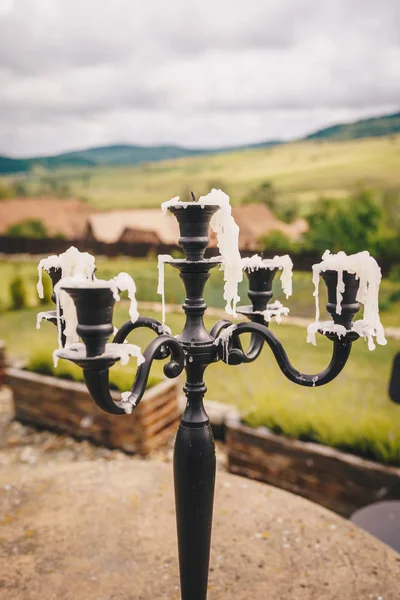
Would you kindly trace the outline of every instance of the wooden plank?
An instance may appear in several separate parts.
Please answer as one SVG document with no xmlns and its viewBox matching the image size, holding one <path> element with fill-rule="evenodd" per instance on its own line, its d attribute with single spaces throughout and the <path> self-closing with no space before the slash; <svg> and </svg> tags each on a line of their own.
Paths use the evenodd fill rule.
<svg viewBox="0 0 400 600">
<path fill-rule="evenodd" d="M 379 464 L 313 443 L 300 442 L 276 435 L 264 429 L 252 429 L 234 421 L 227 426 L 228 467 L 231 472 L 257 479 L 301 495 L 346 516 L 358 508 L 382 498 L 400 498 L 400 469 Z"/>
<path fill-rule="evenodd" d="M 140 449 L 137 451 L 145 455 L 153 450 L 162 446 L 169 441 L 172 437 L 176 435 L 177 427 L 175 422 L 170 425 L 162 430 L 156 435 L 144 441 Z"/>
<path fill-rule="evenodd" d="M 120 448 L 133 453 L 142 444 L 142 453 L 146 453 L 146 447 L 153 449 L 163 444 L 170 433 L 162 434 L 165 427 L 169 430 L 171 422 L 176 429 L 179 416 L 177 404 L 177 385 L 172 381 L 168 380 L 146 392 L 143 398 L 144 409 L 140 411 L 142 404 L 129 416 L 110 415 L 100 410 L 93 401 L 84 385 L 14 369 L 8 369 L 6 375 L 14 395 L 14 405 L 16 418 L 25 422 L 59 431 L 63 431 L 76 437 L 90 439 L 107 446 Z M 121 396 L 113 391 L 113 396 L 117 400 Z"/>
</svg>

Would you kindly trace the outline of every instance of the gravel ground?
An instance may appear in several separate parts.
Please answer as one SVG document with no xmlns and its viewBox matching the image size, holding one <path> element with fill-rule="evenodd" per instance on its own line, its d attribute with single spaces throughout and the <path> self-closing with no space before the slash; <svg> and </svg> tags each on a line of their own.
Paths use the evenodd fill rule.
<svg viewBox="0 0 400 600">
<path fill-rule="evenodd" d="M 140 457 L 132 456 L 118 450 L 95 445 L 86 440 L 77 440 L 65 434 L 52 432 L 23 424 L 14 419 L 11 391 L 7 388 L 0 388 L 0 467 L 19 464 L 42 465 L 52 462 L 59 463 L 65 463 L 100 460 L 107 461 L 121 461 L 144 460 Z M 173 451 L 173 439 L 170 443 L 158 450 L 151 453 L 148 458 L 172 463 Z M 226 455 L 224 444 L 216 441 L 217 455 L 217 469 L 226 471 Z"/>
</svg>

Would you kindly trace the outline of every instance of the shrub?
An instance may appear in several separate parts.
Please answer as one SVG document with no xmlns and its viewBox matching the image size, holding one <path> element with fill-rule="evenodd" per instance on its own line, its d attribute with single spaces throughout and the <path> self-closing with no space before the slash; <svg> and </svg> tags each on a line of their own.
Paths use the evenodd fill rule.
<svg viewBox="0 0 400 600">
<path fill-rule="evenodd" d="M 400 282 L 400 264 L 397 264 L 392 267 L 389 275 L 389 279 L 394 282 Z"/>
<path fill-rule="evenodd" d="M 54 368 L 51 356 L 48 352 L 44 351 L 39 351 L 31 358 L 25 368 L 29 371 L 44 375 L 50 375 L 50 376 L 54 374 Z"/>
<path fill-rule="evenodd" d="M 20 310 L 27 307 L 27 294 L 24 280 L 20 274 L 16 274 L 10 283 L 10 289 L 11 307 L 10 305 L 11 310 Z"/>
<path fill-rule="evenodd" d="M 263 251 L 268 252 L 273 252 L 279 254 L 286 254 L 284 253 L 296 254 L 301 248 L 301 244 L 291 241 L 285 234 L 278 230 L 270 232 L 267 236 L 263 236 L 260 240 L 260 243 Z"/>
<path fill-rule="evenodd" d="M 10 236 L 21 237 L 37 239 L 42 239 L 48 237 L 48 233 L 46 228 L 44 224 L 38 219 L 28 219 L 16 224 L 11 226 L 7 229 L 5 235 Z"/>
</svg>

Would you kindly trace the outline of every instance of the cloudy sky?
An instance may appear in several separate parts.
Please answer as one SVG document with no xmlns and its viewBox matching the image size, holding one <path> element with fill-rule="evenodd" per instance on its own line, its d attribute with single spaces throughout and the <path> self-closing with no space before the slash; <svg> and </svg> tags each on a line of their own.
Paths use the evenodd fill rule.
<svg viewBox="0 0 400 600">
<path fill-rule="evenodd" d="M 295 138 L 322 126 L 398 110 L 400 105 L 400 2 L 394 0 L 186 0 L 0 0 L 0 153 L 16 156 L 36 155 L 111 143 L 134 143 L 145 144 L 174 143 L 189 146 L 222 146 L 280 138 Z"/>
</svg>

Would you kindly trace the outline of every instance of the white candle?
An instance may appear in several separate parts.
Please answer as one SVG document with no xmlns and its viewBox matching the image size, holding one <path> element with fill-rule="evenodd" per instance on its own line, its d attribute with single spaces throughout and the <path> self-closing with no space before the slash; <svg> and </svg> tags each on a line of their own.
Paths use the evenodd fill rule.
<svg viewBox="0 0 400 600">
<path fill-rule="evenodd" d="M 355 299 L 364 305 L 363 319 L 354 322 L 352 329 L 367 340 L 369 349 L 374 351 L 375 347 L 373 338 L 375 337 L 378 344 L 383 345 L 387 343 L 379 315 L 379 288 L 382 277 L 381 270 L 376 261 L 367 251 L 349 255 L 342 251 L 332 255 L 328 249 L 323 255 L 321 262 L 313 266 L 313 281 L 315 289 L 314 293 L 316 306 L 316 312 L 315 323 L 309 326 L 307 341 L 316 344 L 315 333 L 320 327 L 319 318 L 320 314 L 319 305 L 319 281 L 320 273 L 330 270 L 338 271 L 338 278 L 336 294 L 336 312 L 341 315 L 342 309 L 341 304 L 344 290 L 343 275 L 344 271 L 355 275 L 359 282 L 359 288 Z M 326 329 L 328 323 L 332 326 L 333 322 L 322 322 Z"/>
</svg>

